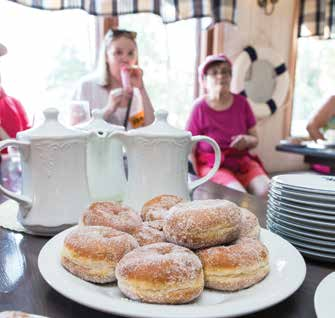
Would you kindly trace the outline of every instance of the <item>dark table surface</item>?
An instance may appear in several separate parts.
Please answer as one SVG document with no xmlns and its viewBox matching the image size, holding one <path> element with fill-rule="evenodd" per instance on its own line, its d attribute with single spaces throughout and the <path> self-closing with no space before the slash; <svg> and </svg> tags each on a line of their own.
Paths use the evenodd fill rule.
<svg viewBox="0 0 335 318">
<path fill-rule="evenodd" d="M 79 317 L 83 318 L 88 317 L 100 318 L 117 316 L 97 311 L 74 302 L 66 298 L 51 288 L 44 280 L 39 272 L 37 262 L 39 252 L 48 239 L 47 238 L 18 233 L 0 228 L 0 311 L 11 310 L 18 310 L 55 318 Z M 324 277 L 334 270 L 334 264 L 323 263 L 306 259 L 307 267 L 307 274 L 303 285 L 289 298 L 272 307 L 244 317 L 271 318 L 303 318 L 316 317 L 314 309 L 314 293 L 317 286 Z M 266 213 L 266 202 L 253 196 L 245 194 L 208 182 L 195 192 L 194 198 L 198 199 L 209 198 L 225 198 L 253 211 L 258 217 L 262 226 L 265 227 Z"/>
<path fill-rule="evenodd" d="M 286 144 L 281 144 L 276 146 L 276 150 L 280 151 L 285 152 L 293 153 L 303 155 L 306 163 L 315 164 L 321 164 L 330 166 L 334 172 L 335 164 L 335 148 L 314 148 L 308 147 L 304 145 Z"/>
</svg>

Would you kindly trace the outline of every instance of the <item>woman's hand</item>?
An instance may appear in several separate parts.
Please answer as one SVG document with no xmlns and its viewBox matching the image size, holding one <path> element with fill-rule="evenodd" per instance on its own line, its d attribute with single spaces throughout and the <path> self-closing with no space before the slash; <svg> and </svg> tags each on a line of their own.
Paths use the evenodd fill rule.
<svg viewBox="0 0 335 318">
<path fill-rule="evenodd" d="M 253 148 L 257 145 L 257 139 L 255 136 L 247 135 L 236 135 L 238 136 L 233 136 L 230 145 L 231 148 L 234 148 L 240 151 L 241 151 Z"/>
<path fill-rule="evenodd" d="M 314 123 L 309 123 L 306 128 L 307 132 L 308 130 L 309 135 L 313 140 L 317 141 L 319 139 L 325 140 L 324 136 L 316 126 Z"/>
<path fill-rule="evenodd" d="M 321 139 L 325 139 L 323 134 L 320 131 L 320 129 L 325 127 L 328 122 L 335 116 L 335 95 L 332 95 L 327 101 L 310 120 L 306 128 L 310 136 L 313 140 Z"/>
<path fill-rule="evenodd" d="M 116 90 L 111 90 L 108 97 L 107 103 L 105 107 L 105 109 L 104 118 L 107 122 L 110 117 L 118 108 L 123 107 L 127 107 L 129 99 L 132 97 L 132 93 L 126 91 L 122 89 L 118 89 Z"/>
<path fill-rule="evenodd" d="M 143 78 L 143 70 L 137 66 L 130 66 L 129 65 L 128 70 L 130 77 L 130 83 L 132 87 L 136 87 L 140 89 L 141 89 L 144 87 Z"/>
<path fill-rule="evenodd" d="M 154 120 L 154 111 L 149 97 L 146 90 L 143 80 L 143 73 L 142 69 L 137 66 L 126 66 L 127 70 L 130 74 L 130 83 L 132 87 L 134 87 L 138 88 L 142 99 L 144 114 L 144 125 L 148 125 L 152 123 Z"/>
</svg>

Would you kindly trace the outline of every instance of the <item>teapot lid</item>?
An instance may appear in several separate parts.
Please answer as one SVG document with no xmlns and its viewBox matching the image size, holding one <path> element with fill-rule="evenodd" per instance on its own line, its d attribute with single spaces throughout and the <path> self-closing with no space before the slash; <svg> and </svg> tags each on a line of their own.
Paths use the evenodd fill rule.
<svg viewBox="0 0 335 318">
<path fill-rule="evenodd" d="M 76 126 L 76 128 L 86 131 L 92 132 L 98 132 L 96 133 L 102 132 L 104 133 L 118 131 L 124 131 L 124 127 L 123 126 L 115 125 L 109 123 L 104 120 L 103 117 L 104 111 L 101 109 L 94 109 L 92 113 L 92 118 L 89 122 L 81 124 Z"/>
<path fill-rule="evenodd" d="M 48 108 L 43 111 L 44 118 L 44 122 L 40 126 L 29 129 L 18 133 L 17 137 L 22 140 L 38 139 L 45 138 L 64 138 L 83 137 L 89 134 L 86 132 L 66 127 L 59 122 L 58 119 L 59 111 L 55 108 Z"/>
<path fill-rule="evenodd" d="M 131 136 L 158 137 L 156 136 L 163 137 L 171 137 L 176 138 L 187 137 L 191 137 L 191 133 L 187 131 L 173 127 L 167 122 L 168 114 L 167 110 L 158 110 L 154 112 L 155 117 L 155 121 L 150 125 L 142 128 L 130 130 L 128 131 L 128 135 Z"/>
</svg>

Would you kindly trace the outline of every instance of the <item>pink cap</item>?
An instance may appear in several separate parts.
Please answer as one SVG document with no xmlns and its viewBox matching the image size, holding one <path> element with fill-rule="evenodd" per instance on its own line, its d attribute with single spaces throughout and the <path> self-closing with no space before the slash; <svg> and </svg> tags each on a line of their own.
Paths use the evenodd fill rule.
<svg viewBox="0 0 335 318">
<path fill-rule="evenodd" d="M 208 68 L 212 63 L 217 62 L 224 62 L 228 63 L 232 68 L 232 64 L 228 57 L 223 54 L 219 54 L 217 55 L 210 55 L 206 57 L 204 61 L 200 64 L 198 68 L 199 80 L 202 80 L 204 77 L 206 73 Z"/>
</svg>

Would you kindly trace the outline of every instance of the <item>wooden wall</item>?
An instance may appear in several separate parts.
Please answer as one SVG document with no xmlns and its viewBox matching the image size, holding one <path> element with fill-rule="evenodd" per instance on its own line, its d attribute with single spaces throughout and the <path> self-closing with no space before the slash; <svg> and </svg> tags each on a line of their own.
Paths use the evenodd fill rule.
<svg viewBox="0 0 335 318">
<path fill-rule="evenodd" d="M 257 0 L 245 0 L 241 1 L 237 1 L 238 7 L 238 18 L 237 25 L 224 24 L 223 40 L 225 52 L 233 61 L 246 45 L 253 45 L 261 47 L 270 47 L 276 50 L 286 62 L 288 67 L 294 68 L 294 55 L 291 54 L 292 50 L 292 37 L 294 30 L 294 15 L 297 11 L 297 0 L 280 0 L 277 4 L 273 14 L 269 16 L 265 15 L 263 10 L 257 4 Z M 275 114 L 259 123 L 258 130 L 260 141 L 256 151 L 262 159 L 266 168 L 269 172 L 301 170 L 307 168 L 301 156 L 288 154 L 275 151 L 275 146 L 282 139 L 286 137 L 288 124 L 286 120 L 291 100 L 291 95 L 287 98 L 287 103 L 280 108 Z"/>
</svg>

